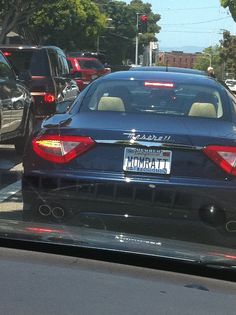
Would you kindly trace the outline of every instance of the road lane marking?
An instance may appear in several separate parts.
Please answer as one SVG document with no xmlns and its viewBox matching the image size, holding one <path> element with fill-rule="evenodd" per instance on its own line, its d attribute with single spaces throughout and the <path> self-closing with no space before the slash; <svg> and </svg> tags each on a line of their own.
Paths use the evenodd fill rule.
<svg viewBox="0 0 236 315">
<path fill-rule="evenodd" d="M 0 190 L 0 203 L 11 197 L 11 196 L 15 194 L 21 190 L 21 180 L 19 180 L 17 181 L 12 184 L 11 184 Z"/>
<path fill-rule="evenodd" d="M 13 164 L 11 161 L 3 160 L 0 159 L 0 167 L 0 171 L 15 171 L 22 172 L 23 170 L 23 166 L 22 162 L 17 164 Z M 4 167 L 1 165 L 2 164 L 4 164 Z"/>
<path fill-rule="evenodd" d="M 11 171 L 22 171 L 23 169 L 22 163 L 18 163 L 20 164 L 17 164 L 8 170 Z"/>
</svg>

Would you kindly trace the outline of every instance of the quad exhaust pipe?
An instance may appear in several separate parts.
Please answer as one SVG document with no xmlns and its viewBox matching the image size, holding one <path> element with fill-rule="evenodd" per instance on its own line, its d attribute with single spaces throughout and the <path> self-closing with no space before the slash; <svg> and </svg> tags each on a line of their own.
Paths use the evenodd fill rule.
<svg viewBox="0 0 236 315">
<path fill-rule="evenodd" d="M 52 211 L 50 206 L 46 204 L 43 204 L 39 206 L 38 211 L 40 214 L 41 215 L 45 217 L 50 216 Z"/>
<path fill-rule="evenodd" d="M 46 204 L 42 204 L 38 207 L 38 211 L 40 215 L 44 217 L 48 217 L 48 216 L 52 215 L 54 218 L 59 219 L 63 218 L 65 215 L 65 211 L 62 207 L 58 206 L 56 206 L 52 208 L 50 205 Z"/>
<path fill-rule="evenodd" d="M 52 216 L 57 219 L 60 219 L 64 217 L 65 216 L 65 212 L 63 208 L 59 206 L 57 206 L 53 208 L 52 211 Z"/>
<path fill-rule="evenodd" d="M 234 232 L 235 234 L 236 230 L 236 219 L 231 219 L 233 220 L 227 221 L 225 226 L 227 231 L 232 233 Z"/>
</svg>

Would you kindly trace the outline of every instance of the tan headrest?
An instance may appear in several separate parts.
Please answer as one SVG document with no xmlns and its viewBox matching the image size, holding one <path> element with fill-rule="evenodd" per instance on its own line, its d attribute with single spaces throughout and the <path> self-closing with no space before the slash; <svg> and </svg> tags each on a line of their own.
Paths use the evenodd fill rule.
<svg viewBox="0 0 236 315">
<path fill-rule="evenodd" d="M 125 110 L 124 104 L 121 98 L 117 97 L 101 97 L 101 98 L 98 105 L 98 110 L 105 111 L 115 111 L 124 112 Z"/>
<path fill-rule="evenodd" d="M 193 103 L 191 107 L 188 115 L 190 116 L 194 116 L 210 118 L 217 118 L 217 115 L 215 107 L 212 103 L 205 103 L 195 102 L 197 103 Z"/>
</svg>

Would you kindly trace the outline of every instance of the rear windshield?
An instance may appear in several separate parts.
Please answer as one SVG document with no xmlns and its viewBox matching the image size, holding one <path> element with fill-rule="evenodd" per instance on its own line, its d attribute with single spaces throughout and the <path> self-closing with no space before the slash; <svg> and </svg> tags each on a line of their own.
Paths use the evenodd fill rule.
<svg viewBox="0 0 236 315">
<path fill-rule="evenodd" d="M 17 75 L 22 72 L 25 71 L 30 71 L 31 75 L 34 76 L 44 76 L 49 74 L 49 70 L 48 65 L 46 52 L 42 50 L 33 51 L 31 50 L 3 50 L 4 55 L 8 59 Z"/>
<path fill-rule="evenodd" d="M 101 62 L 100 62 L 97 60 L 78 60 L 79 63 L 81 68 L 84 69 L 88 69 L 103 70 L 104 68 L 104 67 Z"/>
<path fill-rule="evenodd" d="M 215 119 L 223 117 L 224 112 L 223 103 L 220 92 L 217 88 L 208 87 L 205 85 L 179 84 L 165 82 L 143 81 L 132 81 L 103 81 L 91 88 L 84 99 L 81 110 L 84 111 L 103 111 L 126 112 L 130 112 L 148 114 L 146 113 L 173 115 L 180 116 L 192 116 L 210 118 Z"/>
</svg>

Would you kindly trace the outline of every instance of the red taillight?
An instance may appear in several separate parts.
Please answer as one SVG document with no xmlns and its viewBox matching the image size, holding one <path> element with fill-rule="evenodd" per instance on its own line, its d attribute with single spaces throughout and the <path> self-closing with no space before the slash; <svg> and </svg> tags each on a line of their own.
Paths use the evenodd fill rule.
<svg viewBox="0 0 236 315">
<path fill-rule="evenodd" d="M 218 165 L 226 172 L 232 175 L 236 176 L 236 147 L 226 146 L 222 146 L 210 145 L 203 149 L 204 153 L 213 161 Z"/>
<path fill-rule="evenodd" d="M 4 56 L 7 56 L 5 57 L 10 56 L 13 54 L 10 52 L 3 52 Z"/>
<path fill-rule="evenodd" d="M 44 159 L 52 162 L 60 164 L 67 163 L 77 157 L 81 155 L 87 151 L 96 144 L 90 137 L 76 136 L 71 136 L 49 135 L 43 135 L 39 137 L 32 140 L 32 144 L 34 152 L 39 156 Z"/>
<path fill-rule="evenodd" d="M 51 103 L 55 102 L 55 95 L 49 93 L 45 93 L 47 94 L 44 94 L 44 102 L 47 103 Z"/>
</svg>

